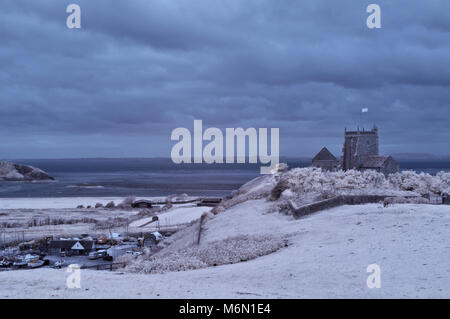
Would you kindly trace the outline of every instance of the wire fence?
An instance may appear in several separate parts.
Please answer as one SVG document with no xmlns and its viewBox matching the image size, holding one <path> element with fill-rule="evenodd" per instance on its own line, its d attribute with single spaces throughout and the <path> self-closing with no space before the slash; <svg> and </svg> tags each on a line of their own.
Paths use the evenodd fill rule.
<svg viewBox="0 0 450 319">
<path fill-rule="evenodd" d="M 125 262 L 116 262 L 112 263 L 107 263 L 94 265 L 88 266 L 83 266 L 79 269 L 86 269 L 105 270 L 109 270 L 111 271 L 121 267 L 118 266 L 120 266 L 125 267 L 127 263 Z"/>
</svg>

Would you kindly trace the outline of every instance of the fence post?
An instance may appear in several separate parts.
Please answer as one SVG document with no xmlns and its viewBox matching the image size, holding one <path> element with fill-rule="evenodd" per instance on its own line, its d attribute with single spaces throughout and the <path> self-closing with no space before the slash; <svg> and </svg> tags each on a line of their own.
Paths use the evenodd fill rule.
<svg viewBox="0 0 450 319">
<path fill-rule="evenodd" d="M 202 226 L 206 217 L 206 216 L 205 212 L 201 217 L 199 221 L 198 235 L 197 240 L 197 245 L 201 244 L 200 243 L 201 234 L 202 230 Z"/>
</svg>

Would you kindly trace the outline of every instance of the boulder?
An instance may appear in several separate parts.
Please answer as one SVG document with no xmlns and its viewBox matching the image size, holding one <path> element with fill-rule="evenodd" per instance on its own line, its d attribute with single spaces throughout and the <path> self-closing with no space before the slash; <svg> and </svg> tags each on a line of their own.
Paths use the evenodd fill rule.
<svg viewBox="0 0 450 319">
<path fill-rule="evenodd" d="M 96 203 L 95 206 L 95 208 L 103 208 L 103 204 L 101 203 Z"/>
<path fill-rule="evenodd" d="M 54 180 L 54 178 L 45 172 L 39 169 L 32 166 L 25 165 L 8 162 L 4 161 L 0 161 L 0 180 L 13 181 L 24 181 L 47 180 Z"/>
<path fill-rule="evenodd" d="M 105 205 L 105 208 L 115 208 L 115 204 L 114 201 L 112 201 L 108 203 Z"/>
</svg>

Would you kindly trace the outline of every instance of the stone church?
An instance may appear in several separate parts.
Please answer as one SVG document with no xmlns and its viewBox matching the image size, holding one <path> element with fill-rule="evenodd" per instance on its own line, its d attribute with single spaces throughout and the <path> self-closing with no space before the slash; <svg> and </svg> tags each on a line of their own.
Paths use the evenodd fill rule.
<svg viewBox="0 0 450 319">
<path fill-rule="evenodd" d="M 386 175 L 400 171 L 399 170 L 399 166 L 392 156 L 379 155 L 378 129 L 375 125 L 372 130 L 368 131 L 363 130 L 349 131 L 345 130 L 345 140 L 343 148 L 343 157 L 340 161 L 329 152 L 328 149 L 324 148 L 312 159 L 312 166 L 316 167 L 320 167 L 326 170 L 333 171 L 340 169 L 347 170 L 351 169 L 364 170 L 374 170 L 382 173 Z"/>
</svg>

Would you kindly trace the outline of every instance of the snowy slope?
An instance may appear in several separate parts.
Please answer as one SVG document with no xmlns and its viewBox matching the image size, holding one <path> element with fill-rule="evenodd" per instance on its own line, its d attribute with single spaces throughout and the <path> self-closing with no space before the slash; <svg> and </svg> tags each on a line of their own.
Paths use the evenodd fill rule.
<svg viewBox="0 0 450 319">
<path fill-rule="evenodd" d="M 200 207 L 194 206 L 192 207 L 184 206 L 173 208 L 166 212 L 160 214 L 156 214 L 159 219 L 159 226 L 174 225 L 188 223 L 195 220 L 199 218 L 203 213 L 211 210 L 211 208 L 205 207 Z M 153 217 L 149 217 L 141 219 L 135 221 L 130 224 L 130 227 L 141 227 L 146 224 L 152 221 Z"/>
<path fill-rule="evenodd" d="M 342 297 L 383 298 L 395 297 L 404 298 L 450 298 L 450 234 L 448 230 L 450 223 L 450 206 L 417 205 L 405 204 L 384 208 L 380 205 L 344 206 L 324 211 L 298 220 L 279 214 L 266 214 L 267 204 L 263 199 L 237 205 L 206 223 L 205 241 L 212 241 L 240 233 L 260 233 L 269 232 L 282 233 L 289 236 L 290 246 L 272 254 L 242 263 L 189 271 L 151 275 L 82 270 L 82 289 L 67 289 L 65 284 L 68 274 L 64 270 L 42 269 L 23 271 L 0 272 L 0 297 L 87 298 L 245 298 L 309 298 L 313 297 L 336 298 Z M 374 262 L 381 267 L 381 289 L 369 289 L 366 285 L 366 267 Z"/>
</svg>

